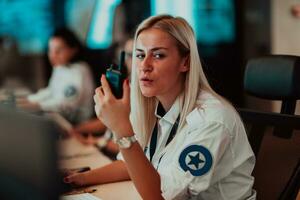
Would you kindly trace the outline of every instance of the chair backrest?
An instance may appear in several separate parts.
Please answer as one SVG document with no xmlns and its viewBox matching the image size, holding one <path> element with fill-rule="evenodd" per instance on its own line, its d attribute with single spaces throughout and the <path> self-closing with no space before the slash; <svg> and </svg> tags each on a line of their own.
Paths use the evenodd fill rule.
<svg viewBox="0 0 300 200">
<path fill-rule="evenodd" d="M 256 156 L 258 155 L 265 131 L 268 126 L 274 127 L 273 135 L 283 138 L 291 138 L 293 130 L 300 130 L 300 115 L 294 115 L 297 100 L 300 99 L 300 57 L 296 56 L 280 55 L 275 55 L 253 59 L 248 62 L 245 70 L 244 79 L 244 90 L 251 95 L 264 99 L 275 100 L 281 100 L 282 102 L 281 113 L 265 112 L 240 108 L 238 110 L 243 120 L 246 124 L 251 124 L 250 131 L 248 131 L 249 141 Z M 296 171 L 285 188 L 282 192 L 280 199 L 284 199 L 287 197 L 292 197 L 296 195 L 299 189 L 299 163 L 296 169 Z"/>
<path fill-rule="evenodd" d="M 282 100 L 281 114 L 289 114 L 293 115 L 295 113 L 296 103 L 297 100 L 300 99 L 300 57 L 296 56 L 282 55 L 272 55 L 269 56 L 253 59 L 248 62 L 245 70 L 244 81 L 244 87 L 245 91 L 254 96 L 265 99 L 274 100 Z M 283 138 L 290 138 L 292 134 L 293 129 L 287 127 L 283 128 L 276 128 L 273 134 Z"/>
<path fill-rule="evenodd" d="M 272 55 L 268 56 L 254 59 L 252 59 L 248 62 L 245 70 L 244 83 L 244 89 L 249 93 L 255 96 L 266 99 L 275 100 L 295 100 L 300 99 L 300 57 L 296 56 L 280 55 Z"/>
</svg>

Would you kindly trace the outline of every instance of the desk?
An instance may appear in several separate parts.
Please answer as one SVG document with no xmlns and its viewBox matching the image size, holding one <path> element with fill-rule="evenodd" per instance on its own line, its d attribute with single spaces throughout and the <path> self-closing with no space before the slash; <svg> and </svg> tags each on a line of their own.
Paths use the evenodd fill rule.
<svg viewBox="0 0 300 200">
<path fill-rule="evenodd" d="M 99 152 L 95 147 L 91 146 L 86 146 L 80 143 L 74 138 L 64 139 L 60 141 L 58 145 L 59 147 L 59 155 L 60 159 L 59 163 L 60 167 L 65 168 L 75 168 L 79 167 L 88 166 L 93 169 L 103 166 L 112 162 L 109 158 Z M 97 191 L 92 194 L 104 200 L 118 200 L 123 199 L 138 200 L 142 200 L 131 181 L 123 181 L 125 182 L 112 183 L 108 184 L 98 185 L 88 187 L 86 188 L 97 189 Z"/>
</svg>

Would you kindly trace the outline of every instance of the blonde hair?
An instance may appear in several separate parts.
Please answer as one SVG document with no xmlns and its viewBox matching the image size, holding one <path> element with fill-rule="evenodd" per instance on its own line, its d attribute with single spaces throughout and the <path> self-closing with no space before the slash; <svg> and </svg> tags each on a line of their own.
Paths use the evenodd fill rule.
<svg viewBox="0 0 300 200">
<path fill-rule="evenodd" d="M 136 47 L 136 40 L 140 33 L 147 29 L 154 28 L 164 31 L 174 38 L 177 42 L 178 49 L 181 56 L 189 56 L 189 71 L 186 73 L 184 91 L 183 90 L 184 100 L 181 109 L 180 119 L 178 129 L 179 131 L 185 124 L 186 116 L 194 109 L 199 90 L 206 90 L 221 99 L 223 99 L 214 92 L 210 86 L 204 73 L 202 67 L 198 53 L 197 46 L 193 30 L 186 20 L 180 17 L 175 17 L 168 15 L 158 15 L 150 17 L 142 22 L 137 28 L 134 39 L 134 50 Z M 139 85 L 137 74 L 137 68 L 135 65 L 135 50 L 133 52 L 133 58 L 131 88 L 131 120 L 135 134 L 137 135 L 142 147 L 146 146 L 156 121 L 155 113 L 155 109 L 158 100 L 154 97 L 144 97 L 141 92 Z"/>
</svg>

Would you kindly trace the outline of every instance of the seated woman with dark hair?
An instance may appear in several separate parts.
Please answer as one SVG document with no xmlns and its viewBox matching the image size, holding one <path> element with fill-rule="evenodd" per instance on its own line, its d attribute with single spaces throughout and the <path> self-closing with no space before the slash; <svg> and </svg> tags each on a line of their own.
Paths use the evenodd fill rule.
<svg viewBox="0 0 300 200">
<path fill-rule="evenodd" d="M 65 28 L 62 28 L 55 31 L 49 41 L 49 49 L 48 54 L 49 60 L 53 68 L 52 74 L 49 83 L 47 87 L 37 92 L 36 94 L 30 95 L 26 98 L 18 99 L 17 102 L 19 107 L 29 110 L 37 110 L 58 112 L 59 113 L 72 122 L 77 123 L 87 120 L 92 116 L 93 110 L 93 101 L 92 96 L 95 88 L 91 72 L 89 66 L 83 61 L 83 47 L 75 35 L 69 30 Z"/>
</svg>

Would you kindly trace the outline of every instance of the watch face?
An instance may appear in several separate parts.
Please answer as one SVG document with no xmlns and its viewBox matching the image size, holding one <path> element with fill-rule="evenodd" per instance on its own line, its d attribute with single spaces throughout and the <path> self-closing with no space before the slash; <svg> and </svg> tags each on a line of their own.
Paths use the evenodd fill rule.
<svg viewBox="0 0 300 200">
<path fill-rule="evenodd" d="M 126 138 L 122 138 L 119 142 L 120 142 L 120 146 L 123 148 L 129 148 L 131 144 L 131 141 L 130 140 Z"/>
<path fill-rule="evenodd" d="M 130 148 L 132 144 L 133 143 L 137 141 L 135 135 L 128 137 L 124 137 L 116 141 L 118 142 L 116 142 L 120 147 L 121 148 Z"/>
</svg>

